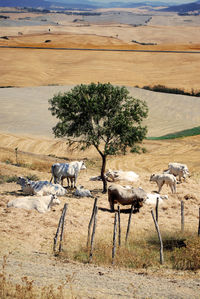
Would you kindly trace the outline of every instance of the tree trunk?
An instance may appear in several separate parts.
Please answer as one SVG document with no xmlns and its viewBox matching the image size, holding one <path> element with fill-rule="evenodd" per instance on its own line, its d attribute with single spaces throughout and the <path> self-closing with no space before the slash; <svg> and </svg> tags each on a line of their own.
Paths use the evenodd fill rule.
<svg viewBox="0 0 200 299">
<path fill-rule="evenodd" d="M 102 163 L 101 174 L 101 178 L 103 182 L 103 193 L 106 193 L 107 191 L 107 181 L 105 177 L 106 160 L 106 158 L 107 156 L 102 154 L 101 156 L 102 158 Z"/>
</svg>

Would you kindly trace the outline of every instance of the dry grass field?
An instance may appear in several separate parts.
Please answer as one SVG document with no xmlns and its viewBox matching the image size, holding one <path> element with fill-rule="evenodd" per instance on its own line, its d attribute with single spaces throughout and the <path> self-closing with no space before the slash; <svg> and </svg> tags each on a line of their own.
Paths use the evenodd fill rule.
<svg viewBox="0 0 200 299">
<path fill-rule="evenodd" d="M 0 93 L 0 173 L 1 177 L 36 175 L 42 180 L 49 180 L 51 164 L 64 158 L 71 160 L 86 159 L 87 170 L 81 172 L 78 179 L 78 185 L 82 185 L 90 190 L 94 196 L 98 196 L 98 214 L 95 244 L 96 249 L 103 244 L 110 256 L 107 262 L 94 260 L 91 265 L 79 263 L 74 257 L 86 243 L 88 226 L 93 206 L 93 198 L 76 198 L 69 189 L 67 196 L 61 198 L 61 204 L 45 214 L 19 209 L 7 208 L 7 204 L 10 200 L 22 195 L 19 185 L 14 182 L 0 184 L 0 248 L 1 256 L 7 256 L 6 275 L 12 282 L 22 284 L 21 278 L 25 277 L 37 287 L 52 286 L 56 288 L 63 283 L 63 287 L 68 293 L 65 298 L 199 298 L 200 288 L 200 270 L 190 271 L 174 270 L 168 261 L 161 266 L 159 262 L 159 251 L 156 256 L 154 265 L 140 267 L 136 269 L 125 266 L 111 265 L 111 249 L 114 214 L 109 212 L 107 194 L 102 194 L 102 183 L 89 181 L 91 176 L 99 175 L 101 162 L 98 153 L 92 148 L 84 152 L 80 152 L 67 148 L 64 140 L 54 140 L 50 131 L 55 121 L 49 116 L 47 100 L 54 93 L 79 83 L 106 82 L 127 86 L 132 94 L 146 100 L 151 110 L 147 122 L 150 136 L 158 136 L 199 125 L 199 99 L 155 93 L 132 87 L 136 86 L 162 84 L 171 87 L 184 88 L 188 90 L 199 89 L 200 54 L 177 53 L 105 52 L 61 50 L 0 48 L 0 86 L 25 87 L 23 88 L 1 88 Z M 147 26 L 136 27 L 120 24 L 80 26 L 69 20 L 59 20 L 60 25 L 53 27 L 48 33 L 49 26 L 0 27 L 0 36 L 9 36 L 8 40 L 0 38 L 0 46 L 24 46 L 86 48 L 180 50 L 200 51 L 200 37 L 198 33 L 198 24 L 187 26 L 177 26 L 177 20 L 172 15 L 170 25 L 157 15 Z M 108 157 L 107 168 L 129 170 L 135 171 L 140 177 L 138 182 L 131 184 L 136 187 L 141 186 L 147 192 L 157 191 L 157 186 L 149 181 L 150 175 L 155 172 L 161 172 L 166 169 L 169 162 L 177 161 L 187 164 L 192 176 L 177 186 L 177 194 L 171 194 L 169 187 L 164 186 L 161 192 L 169 197 L 159 209 L 159 226 L 162 234 L 180 235 L 181 226 L 180 204 L 183 199 L 185 206 L 185 231 L 187 236 L 197 234 L 199 220 L 200 168 L 200 135 L 198 136 L 172 140 L 156 141 L 145 140 L 143 144 L 147 151 L 145 154 L 129 154 L 125 156 Z M 151 213 L 152 206 L 144 205 L 139 212 L 133 215 L 129 240 L 141 242 L 156 234 Z M 52 252 L 53 240 L 64 203 L 68 203 L 63 246 L 64 252 L 61 259 L 54 257 Z M 121 216 L 122 238 L 123 246 L 129 214 L 123 212 Z M 154 46 L 144 46 L 131 43 L 131 40 L 158 43 Z M 15 148 L 18 148 L 18 162 L 20 166 L 16 166 Z M 169 254 L 164 250 L 164 256 Z M 48 86 L 55 84 L 59 86 Z"/>
</svg>

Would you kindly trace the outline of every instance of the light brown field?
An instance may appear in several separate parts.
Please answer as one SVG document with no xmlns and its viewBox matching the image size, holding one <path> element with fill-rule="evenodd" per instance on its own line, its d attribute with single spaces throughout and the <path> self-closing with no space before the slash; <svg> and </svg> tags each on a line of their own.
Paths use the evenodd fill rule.
<svg viewBox="0 0 200 299">
<path fill-rule="evenodd" d="M 21 96 L 15 88 L 1 90 L 0 175 L 21 175 L 36 174 L 43 180 L 50 179 L 50 164 L 60 160 L 51 156 L 63 157 L 73 160 L 86 158 L 87 170 L 80 173 L 78 183 L 91 190 L 94 196 L 99 195 L 98 207 L 108 209 L 107 195 L 101 193 L 103 183 L 89 181 L 90 176 L 99 175 L 101 161 L 97 152 L 92 148 L 83 152 L 68 149 L 64 140 L 56 140 L 50 137 L 50 130 L 55 120 L 51 120 L 47 112 L 48 84 L 70 85 L 94 82 L 109 82 L 126 86 L 163 84 L 167 86 L 189 89 L 199 89 L 200 54 L 140 53 L 65 51 L 51 50 L 4 49 L 0 48 L 0 86 L 29 86 Z M 21 195 L 19 185 L 12 183 L 0 184 L 0 249 L 1 255 L 8 255 L 7 271 L 15 282 L 20 282 L 21 277 L 26 276 L 38 286 L 53 284 L 57 287 L 67 277 L 71 279 L 66 288 L 79 298 L 163 298 L 199 298 L 200 273 L 173 271 L 164 266 L 153 269 L 130 270 L 79 264 L 70 260 L 70 252 L 76 249 L 80 244 L 85 244 L 87 236 L 87 228 L 93 205 L 93 198 L 76 198 L 70 193 L 61 199 L 61 204 L 45 215 L 41 215 L 35 211 L 27 211 L 6 207 L 8 201 Z M 53 47 L 85 47 L 123 49 L 133 48 L 143 49 L 144 47 L 129 43 L 132 39 L 144 42 L 155 42 L 159 44 L 152 49 L 189 50 L 199 50 L 200 38 L 196 27 L 159 26 L 131 27 L 123 25 L 96 26 L 76 26 L 70 22 L 61 26 L 51 29 L 51 34 L 47 33 L 48 27 L 0 28 L 0 36 L 7 35 L 9 40 L 0 39 L 0 45 L 11 45 Z M 185 230 L 192 233 L 197 231 L 198 223 L 200 184 L 200 161 L 199 157 L 200 135 L 176 140 L 158 141 L 144 141 L 143 146 L 147 149 L 147 153 L 141 155 L 131 154 L 124 156 L 109 157 L 106 168 L 132 170 L 140 175 L 140 180 L 133 186 L 142 186 L 148 193 L 157 190 L 157 186 L 149 182 L 150 173 L 161 172 L 166 169 L 169 162 L 175 161 L 187 164 L 191 174 L 187 181 L 177 185 L 177 194 L 172 195 L 168 186 L 163 187 L 162 194 L 167 194 L 169 198 L 160 209 L 159 222 L 161 232 L 180 232 L 180 201 L 185 200 Z M 146 97 L 149 101 L 150 115 L 147 121 L 152 135 L 160 135 L 199 125 L 198 111 L 199 105 L 196 100 L 188 98 L 156 94 L 147 92 Z M 62 263 L 52 256 L 53 241 L 62 208 L 66 201 L 68 205 L 64 242 L 64 248 L 69 254 L 69 258 Z M 131 238 L 141 238 L 155 232 L 151 214 L 151 206 L 144 206 L 138 214 L 134 214 L 131 230 Z M 112 242 L 112 235 L 114 215 L 100 209 L 98 216 L 96 239 Z M 18 148 L 18 158 L 20 162 L 30 166 L 25 168 L 5 163 L 7 161 L 16 162 L 15 148 Z M 123 239 L 125 234 L 129 214 L 121 215 Z M 40 89 L 40 98 L 33 87 L 47 85 Z M 138 88 L 138 96 L 144 95 L 143 91 Z M 23 36 L 18 36 L 18 31 L 23 32 Z M 51 43 L 44 43 L 49 38 Z M 183 199 L 188 194 L 189 200 Z M 35 103 L 32 98 L 38 99 Z M 63 90 L 65 86 L 59 86 Z M 149 45 L 144 48 L 150 49 Z M 42 124 L 41 130 L 38 126 Z"/>
</svg>

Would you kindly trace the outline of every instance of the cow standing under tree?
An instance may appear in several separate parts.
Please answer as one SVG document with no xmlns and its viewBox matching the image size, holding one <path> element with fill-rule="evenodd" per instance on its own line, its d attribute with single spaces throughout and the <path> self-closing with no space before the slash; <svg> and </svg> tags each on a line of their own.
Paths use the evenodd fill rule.
<svg viewBox="0 0 200 299">
<path fill-rule="evenodd" d="M 86 167 L 84 161 L 74 161 L 70 163 L 57 163 L 53 164 L 51 169 L 52 175 L 50 182 L 54 179 L 54 183 L 56 184 L 61 182 L 62 187 L 63 185 L 63 180 L 67 177 L 68 185 L 69 188 L 69 179 L 71 182 L 71 188 L 76 188 L 76 184 L 78 175 L 80 170 L 82 170 L 86 169 Z"/>
</svg>

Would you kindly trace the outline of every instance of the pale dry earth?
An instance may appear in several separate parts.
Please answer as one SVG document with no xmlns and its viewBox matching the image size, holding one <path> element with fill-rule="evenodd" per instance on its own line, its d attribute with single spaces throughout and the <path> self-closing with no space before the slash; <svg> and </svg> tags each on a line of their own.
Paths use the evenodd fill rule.
<svg viewBox="0 0 200 299">
<path fill-rule="evenodd" d="M 98 203 L 99 208 L 96 235 L 95 239 L 112 243 L 114 215 L 108 212 L 107 195 L 101 193 L 102 183 L 89 181 L 90 176 L 99 175 L 101 162 L 98 153 L 92 148 L 84 152 L 68 149 L 64 140 L 56 140 L 52 138 L 51 129 L 55 122 L 48 110 L 48 99 L 58 92 L 68 90 L 76 84 L 95 82 L 110 82 L 115 84 L 128 86 L 131 95 L 146 100 L 150 108 L 147 123 L 150 136 L 157 136 L 193 127 L 199 125 L 199 98 L 176 96 L 167 94 L 153 93 L 132 86 L 139 85 L 163 84 L 167 86 L 189 89 L 199 89 L 200 54 L 82 52 L 74 51 L 10 49 L 0 49 L 0 86 L 20 86 L 26 88 L 0 88 L 1 107 L 0 114 L 0 175 L 20 175 L 37 174 L 40 179 L 50 179 L 50 165 L 59 160 L 53 156 L 75 159 L 86 159 L 87 170 L 80 173 L 78 183 L 89 189 L 94 196 L 99 196 Z M 12 183 L 0 184 L 0 248 L 1 256 L 7 255 L 6 271 L 13 281 L 18 282 L 25 276 L 37 286 L 47 286 L 52 284 L 56 287 L 64 281 L 70 297 L 91 298 L 199 298 L 200 288 L 200 271 L 193 272 L 169 270 L 165 265 L 159 267 L 159 251 L 157 268 L 132 270 L 128 269 L 120 269 L 114 266 L 102 267 L 94 265 L 82 264 L 71 261 L 70 252 L 77 249 L 80 244 L 86 244 L 87 230 L 93 205 L 93 198 L 76 198 L 69 192 L 66 196 L 61 198 L 61 204 L 45 214 L 6 207 L 8 201 L 21 195 L 19 185 Z M 75 24 L 59 15 L 58 26 L 40 26 L 0 27 L 0 36 L 9 36 L 9 40 L 0 39 L 0 45 L 71 47 L 85 47 L 127 49 L 144 49 L 141 45 L 132 44 L 131 40 L 157 43 L 154 49 L 186 50 L 199 51 L 200 40 L 198 22 L 194 17 L 190 23 L 171 15 L 166 18 L 155 14 L 148 26 L 134 27 L 122 24 L 90 25 Z M 168 195 L 169 199 L 160 207 L 159 218 L 159 225 L 162 233 L 171 232 L 181 232 L 180 201 L 184 200 L 185 206 L 185 230 L 189 232 L 197 231 L 200 187 L 199 179 L 200 175 L 200 135 L 183 139 L 163 141 L 144 141 L 143 145 L 148 151 L 143 155 L 132 154 L 108 158 L 107 168 L 129 170 L 134 171 L 140 175 L 139 181 L 132 186 L 142 186 L 146 192 L 157 191 L 157 186 L 149 182 L 150 173 L 161 172 L 166 169 L 169 162 L 175 161 L 187 164 L 192 176 L 177 186 L 177 194 L 173 195 L 165 185 L 161 193 Z M 144 206 L 139 213 L 134 214 L 130 234 L 131 238 L 140 238 L 156 233 L 150 211 L 154 207 Z M 68 203 L 68 207 L 63 245 L 67 258 L 61 261 L 54 257 L 52 251 L 53 240 L 64 203 Z M 37 170 L 32 170 L 28 167 L 24 168 L 5 163 L 6 160 L 16 163 L 15 148 L 18 148 L 18 158 L 22 163 L 34 165 Z M 128 214 L 121 213 L 123 243 L 128 220 Z M 47 86 L 51 84 L 60 84 L 60 86 Z M 189 196 L 189 200 L 185 200 L 185 196 Z M 153 48 L 146 45 L 145 49 Z M 48 38 L 51 42 L 45 43 Z"/>
<path fill-rule="evenodd" d="M 20 49 L 8 49 L 0 48 L 0 61 L 1 69 L 0 86 L 33 86 L 53 84 L 66 85 L 95 82 L 110 82 L 114 84 L 130 86 L 139 86 L 161 84 L 171 87 L 197 90 L 199 85 L 200 54 L 190 53 L 160 53 L 128 52 L 71 51 Z M 45 24 L 41 26 L 26 26 L 25 20 L 20 27 L 10 26 L 0 26 L 0 36 L 6 36 L 10 39 L 0 38 L 0 46 L 39 46 L 43 48 L 52 47 L 86 48 L 158 50 L 187 50 L 195 52 L 200 50 L 199 18 L 191 17 L 191 22 L 184 22 L 184 18 L 173 15 L 164 16 L 160 15 L 154 15 L 148 25 L 135 27 L 125 24 L 110 23 L 106 24 L 85 24 L 73 22 L 74 16 L 64 16 L 60 14 L 56 16 L 50 16 L 56 25 Z M 151 42 L 156 45 L 147 45 Z M 141 45 L 137 43 L 145 43 L 146 45 Z M 171 20 L 168 24 L 166 20 Z"/>
<path fill-rule="evenodd" d="M 25 135 L 36 135 L 46 137 L 53 137 L 52 128 L 58 120 L 50 114 L 52 113 L 47 109 L 50 107 L 48 100 L 60 92 L 63 93 L 71 90 L 75 85 L 70 86 L 47 86 L 18 88 L 0 88 L 0 103 L 1 107 L 0 114 L 0 126 L 2 132 Z M 157 93 L 133 87 L 127 87 L 131 97 L 145 101 L 149 109 L 148 116 L 144 123 L 148 128 L 148 132 L 147 136 L 160 136 L 199 126 L 200 122 L 200 101 L 198 97 L 194 97 L 170 94 L 162 93 Z M 4 146 L 6 141 L 1 145 Z"/>
</svg>

